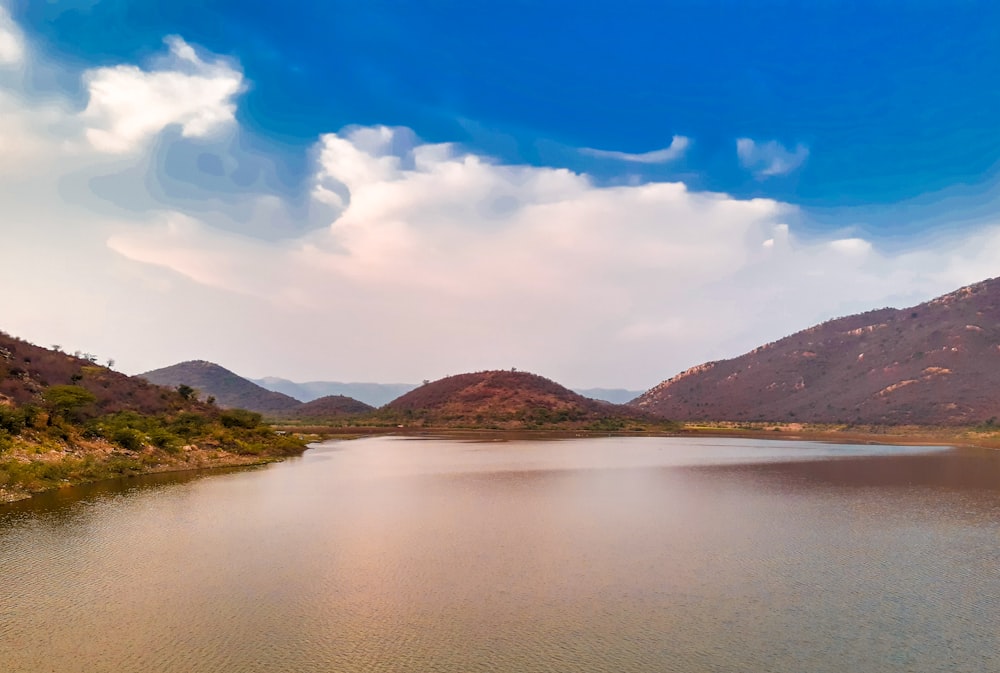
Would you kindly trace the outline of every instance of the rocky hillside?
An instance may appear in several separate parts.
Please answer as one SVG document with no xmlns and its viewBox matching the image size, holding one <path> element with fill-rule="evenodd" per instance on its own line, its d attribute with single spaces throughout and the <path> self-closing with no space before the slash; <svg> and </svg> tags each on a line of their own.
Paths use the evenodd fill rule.
<svg viewBox="0 0 1000 673">
<path fill-rule="evenodd" d="M 159 385 L 175 388 L 180 385 L 187 385 L 196 390 L 201 400 L 213 397 L 217 405 L 224 408 L 240 408 L 268 415 L 281 415 L 302 405 L 300 401 L 286 395 L 265 389 L 223 367 L 207 361 L 188 361 L 140 374 L 138 377 Z"/>
<path fill-rule="evenodd" d="M 1000 279 L 992 279 L 963 288 L 923 304 L 904 309 L 883 309 L 828 321 L 729 360 L 706 363 L 675 375 L 629 404 L 675 420 L 787 421 L 898 424 L 974 424 L 1000 418 Z"/>
<path fill-rule="evenodd" d="M 592 426 L 613 429 L 623 428 L 628 420 L 642 421 L 645 415 L 639 410 L 586 398 L 548 379 L 530 373 L 504 370 L 461 374 L 428 383 L 398 398 L 384 407 L 382 412 L 392 412 L 407 420 L 415 420 L 426 425 L 514 428 L 569 426 Z"/>
<path fill-rule="evenodd" d="M 73 386 L 83 388 L 96 398 L 90 405 L 95 413 L 111 413 L 128 410 L 148 414 L 165 412 L 177 403 L 176 396 L 165 390 L 144 380 L 132 378 L 100 365 L 92 358 L 75 356 L 56 350 L 41 347 L 0 332 L 0 405 L 17 406 L 42 404 L 46 390 L 53 386 Z"/>
</svg>

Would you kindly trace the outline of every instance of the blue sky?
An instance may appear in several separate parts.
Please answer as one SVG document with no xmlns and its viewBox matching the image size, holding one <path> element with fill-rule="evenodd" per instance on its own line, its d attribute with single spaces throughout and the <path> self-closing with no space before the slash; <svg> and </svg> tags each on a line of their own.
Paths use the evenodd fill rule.
<svg viewBox="0 0 1000 673">
<path fill-rule="evenodd" d="M 322 338 L 297 360 L 260 362 L 252 348 L 230 349 L 235 333 L 196 346 L 165 339 L 156 355 L 129 355 L 140 328 L 115 336 L 105 326 L 67 327 L 21 307 L 8 309 L 10 333 L 118 352 L 125 368 L 153 368 L 184 356 L 212 358 L 248 374 L 312 378 L 418 380 L 468 369 L 517 365 L 574 385 L 649 386 L 705 359 L 730 356 L 811 323 L 855 310 L 917 301 L 1000 272 L 989 252 L 1000 199 L 1000 6 L 984 2 L 312 2 L 88 0 L 13 2 L 6 4 L 10 33 L 23 48 L 1 81 L 28 119 L 53 100 L 65 120 L 34 131 L 54 142 L 73 119 L 96 153 L 58 181 L 59 207 L 102 222 L 92 228 L 94 246 L 159 277 L 148 295 L 121 295 L 166 317 L 188 309 L 216 316 L 223 305 L 256 314 L 276 300 L 240 274 L 284 253 L 298 259 L 316 248 L 357 263 L 330 276 L 300 277 L 280 262 L 270 272 L 287 297 L 338 296 L 334 312 L 359 333 L 336 343 L 354 354 L 350 365 L 320 358 Z M 125 66 L 144 82 L 168 70 L 220 84 L 198 110 L 174 110 L 131 130 L 117 107 L 129 94 L 97 101 L 94 80 L 135 93 L 138 81 L 109 78 Z M 464 336 L 452 343 L 445 328 L 422 344 L 391 303 L 391 272 L 407 266 L 391 255 L 439 261 L 407 270 L 423 284 L 420 314 Z M 390 223 L 362 205 L 372 183 L 346 175 L 342 158 L 361 148 L 357 159 L 396 156 L 403 174 L 377 173 L 401 205 Z M 449 162 L 472 156 L 493 168 L 428 186 L 413 152 L 449 142 Z M 399 193 L 401 180 L 418 189 L 477 184 L 486 196 L 471 205 L 456 197 L 429 203 Z M 607 265 L 588 255 L 617 243 L 663 252 L 657 263 L 609 253 Z M 556 203 L 580 225 L 557 231 L 541 217 Z M 756 259 L 756 248 L 777 249 L 786 238 L 793 253 L 785 265 Z M 520 264 L 538 272 L 521 290 L 504 269 Z M 491 246 L 510 257 L 497 267 L 453 262 L 485 258 Z M 56 244 L 59 214 L 34 210 L 30 217 L 52 223 L 46 241 Z M 619 308 L 603 311 L 574 296 L 584 289 Z M 303 298 L 300 314 L 281 304 L 290 321 L 301 321 L 320 305 Z M 523 314 L 504 321 L 484 309 L 492 300 L 500 313 L 530 304 Z M 645 185 L 668 207 L 644 211 Z M 224 280 L 195 266 L 194 258 L 234 274 Z M 94 277 L 90 291 L 100 293 L 118 280 Z M 680 286 L 681 290 L 647 298 L 650 286 Z M 863 255 L 846 266 L 822 252 Z M 177 215 L 185 224 L 169 221 L 158 234 L 150 220 Z M 749 247 L 711 255 L 732 238 Z M 467 205 L 475 215 L 440 224 Z M 316 197 L 323 180 L 338 200 Z M 366 315 L 374 297 L 383 320 Z M 684 266 L 704 252 L 706 259 L 696 270 Z M 171 107 L 154 95 L 142 104 Z M 549 350 L 574 339 L 580 347 Z M 97 118 L 106 135 L 92 135 Z M 703 231 L 696 255 L 689 245 Z M 671 234 L 674 221 L 689 233 Z"/>
<path fill-rule="evenodd" d="M 254 83 L 241 104 L 239 120 L 262 137 L 285 142 L 286 162 L 303 173 L 301 153 L 319 134 L 351 124 L 402 125 L 433 142 L 459 142 L 505 161 L 563 165 L 613 180 L 624 172 L 620 161 L 588 161 L 567 150 L 590 147 L 638 153 L 666 146 L 675 134 L 695 139 L 684 166 L 628 166 L 643 178 L 684 178 L 697 187 L 744 196 L 763 195 L 821 208 L 894 203 L 960 184 L 976 184 L 991 176 L 1000 153 L 1000 7 L 987 2 L 822 2 L 313 2 L 82 0 L 78 2 L 24 3 L 22 23 L 56 53 L 85 65 L 141 61 L 157 51 L 163 36 L 173 34 L 238 61 Z M 734 160 L 733 144 L 738 137 L 773 139 L 790 148 L 801 142 L 809 148 L 808 164 L 783 179 L 756 180 Z"/>
</svg>

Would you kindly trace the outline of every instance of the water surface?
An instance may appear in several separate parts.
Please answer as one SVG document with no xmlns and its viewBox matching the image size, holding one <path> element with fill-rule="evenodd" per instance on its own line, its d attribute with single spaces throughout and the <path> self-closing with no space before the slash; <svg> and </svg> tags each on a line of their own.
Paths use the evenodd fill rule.
<svg viewBox="0 0 1000 673">
<path fill-rule="evenodd" d="M 278 466 L 195 479 L 132 480 L 0 509 L 0 660 L 3 671 L 188 672 L 215 671 L 525 671 L 789 671 L 1000 671 L 1000 456 L 993 452 L 726 439 L 635 438 L 552 441 L 463 442 L 437 439 L 372 438 L 326 444 Z"/>
</svg>

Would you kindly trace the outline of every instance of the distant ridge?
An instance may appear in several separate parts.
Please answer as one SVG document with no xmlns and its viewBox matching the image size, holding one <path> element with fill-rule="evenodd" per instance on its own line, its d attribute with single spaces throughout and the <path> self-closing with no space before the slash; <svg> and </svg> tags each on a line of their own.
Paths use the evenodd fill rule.
<svg viewBox="0 0 1000 673">
<path fill-rule="evenodd" d="M 828 423 L 907 424 L 942 425 L 980 423 L 1000 418 L 1000 279 L 989 279 L 907 309 L 886 308 L 828 321 L 761 347 L 736 358 L 699 365 L 666 380 L 630 404 L 675 420 L 788 421 Z"/>
<path fill-rule="evenodd" d="M 266 377 L 261 379 L 251 379 L 251 381 L 264 388 L 275 392 L 279 392 L 304 402 L 309 402 L 325 396 L 340 395 L 350 397 L 375 407 L 380 407 L 415 388 L 416 384 L 393 383 L 389 384 L 357 382 L 346 383 L 326 381 L 315 381 L 300 383 L 277 377 Z"/>
<path fill-rule="evenodd" d="M 159 385 L 171 387 L 186 385 L 196 389 L 200 399 L 214 397 L 217 405 L 227 408 L 240 408 L 268 415 L 278 414 L 289 411 L 301 406 L 301 402 L 286 395 L 267 390 L 217 364 L 201 360 L 180 363 L 138 375 L 138 377 Z"/>
<path fill-rule="evenodd" d="M 578 388 L 573 391 L 586 397 L 615 404 L 624 404 L 635 399 L 645 392 L 641 390 L 631 390 L 616 388 L 598 388 L 580 389 Z"/>
</svg>

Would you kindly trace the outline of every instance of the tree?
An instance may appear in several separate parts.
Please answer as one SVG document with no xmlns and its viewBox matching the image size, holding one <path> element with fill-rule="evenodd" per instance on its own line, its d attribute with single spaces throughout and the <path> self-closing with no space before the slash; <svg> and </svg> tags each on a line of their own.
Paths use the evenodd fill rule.
<svg viewBox="0 0 1000 673">
<path fill-rule="evenodd" d="M 195 389 L 185 384 L 179 384 L 176 389 L 183 399 L 189 401 L 194 398 L 196 393 Z"/>
<path fill-rule="evenodd" d="M 96 398 L 91 392 L 81 386 L 71 385 L 53 385 L 42 394 L 50 412 L 49 424 L 51 424 L 52 414 L 67 420 L 73 420 L 77 418 L 80 411 L 86 406 L 95 402 Z"/>
</svg>

